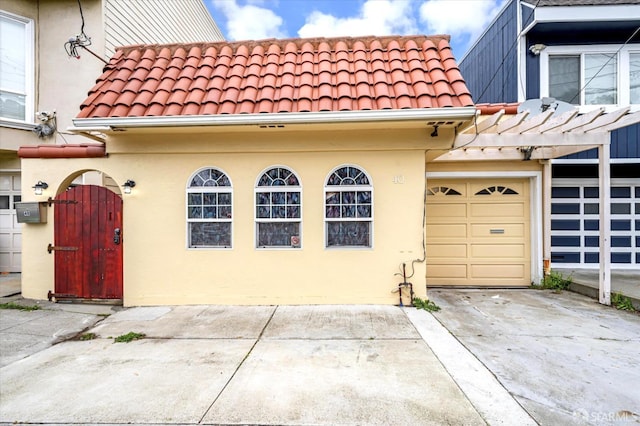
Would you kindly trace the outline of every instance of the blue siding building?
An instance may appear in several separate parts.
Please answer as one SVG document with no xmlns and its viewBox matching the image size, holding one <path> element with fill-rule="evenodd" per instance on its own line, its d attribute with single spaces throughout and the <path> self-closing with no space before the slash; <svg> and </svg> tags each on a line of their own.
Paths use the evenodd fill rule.
<svg viewBox="0 0 640 426">
<path fill-rule="evenodd" d="M 633 111 L 640 111 L 640 0 L 508 0 L 498 15 L 460 61 L 460 69 L 476 103 L 520 102 L 548 97 L 575 105 L 582 113 L 603 107 L 607 112 L 627 106 Z M 597 268 L 599 262 L 598 239 L 598 152 L 594 149 L 552 161 L 551 262 L 554 267 Z M 640 125 L 636 124 L 611 132 L 611 221 L 612 267 L 640 269 Z"/>
</svg>

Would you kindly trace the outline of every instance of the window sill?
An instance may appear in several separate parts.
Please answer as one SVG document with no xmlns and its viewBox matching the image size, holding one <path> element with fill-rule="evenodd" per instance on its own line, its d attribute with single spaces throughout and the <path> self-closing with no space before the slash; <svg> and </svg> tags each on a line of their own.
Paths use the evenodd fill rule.
<svg viewBox="0 0 640 426">
<path fill-rule="evenodd" d="M 25 130 L 32 131 L 35 129 L 36 125 L 31 123 L 21 122 L 12 121 L 0 118 L 0 127 L 4 127 L 16 129 L 21 130 Z"/>
</svg>

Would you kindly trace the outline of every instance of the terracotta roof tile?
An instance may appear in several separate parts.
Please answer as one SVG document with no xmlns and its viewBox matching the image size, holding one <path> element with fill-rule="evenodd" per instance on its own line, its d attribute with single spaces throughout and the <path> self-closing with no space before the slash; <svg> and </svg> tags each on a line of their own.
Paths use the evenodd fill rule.
<svg viewBox="0 0 640 426">
<path fill-rule="evenodd" d="M 173 115 L 270 113 L 473 106 L 472 99 L 451 52 L 448 36 L 385 36 L 378 37 L 298 39 L 233 42 L 195 43 L 187 45 L 144 45 L 123 47 L 117 50 L 83 103 L 78 118 Z"/>
</svg>

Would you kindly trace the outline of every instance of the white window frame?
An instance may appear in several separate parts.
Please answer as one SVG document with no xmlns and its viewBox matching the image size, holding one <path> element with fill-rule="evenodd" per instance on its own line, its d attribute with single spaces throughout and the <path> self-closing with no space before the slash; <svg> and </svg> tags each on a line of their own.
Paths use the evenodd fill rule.
<svg viewBox="0 0 640 426">
<path fill-rule="evenodd" d="M 326 250 L 370 250 L 374 248 L 374 210 L 375 202 L 373 181 L 370 174 L 362 167 L 356 164 L 348 163 L 350 164 L 342 164 L 332 169 L 327 175 L 324 182 L 323 199 L 324 245 Z M 327 218 L 327 192 L 342 192 L 344 191 L 369 191 L 371 194 L 371 213 L 369 218 L 362 218 L 358 217 L 352 218 Z M 328 229 L 329 222 L 369 222 L 369 245 L 353 245 L 329 246 L 328 241 L 329 236 Z M 358 169 L 368 178 L 369 185 L 329 185 L 328 183 L 330 178 L 335 172 L 344 167 L 350 167 Z"/>
<path fill-rule="evenodd" d="M 292 168 L 288 166 L 279 164 L 270 166 L 264 169 L 258 174 L 254 187 L 254 247 L 258 250 L 301 250 L 303 247 L 303 225 L 302 221 L 303 215 L 303 185 L 299 174 Z M 299 192 L 299 218 L 258 218 L 258 210 L 257 195 L 260 193 L 272 193 L 275 192 Z M 285 245 L 263 246 L 258 245 L 259 239 L 259 223 L 298 223 L 298 235 L 299 241 L 297 245 Z M 261 177 L 272 169 L 285 169 L 292 173 L 298 181 L 298 185 L 268 186 L 259 186 Z"/>
<path fill-rule="evenodd" d="M 233 183 L 228 173 L 219 167 L 211 166 L 203 167 L 194 172 L 189 178 L 187 182 L 185 202 L 186 224 L 186 241 L 187 249 L 192 250 L 229 250 L 233 248 L 234 235 L 233 237 L 234 198 Z M 199 219 L 189 218 L 189 196 L 193 193 L 230 193 L 231 199 L 231 218 L 205 218 Z M 217 223 L 230 223 L 230 242 L 229 246 L 192 246 L 191 240 L 190 224 L 195 222 L 206 223 L 210 222 Z M 195 176 L 206 170 L 215 170 L 223 174 L 229 182 L 230 186 L 191 186 L 191 183 Z"/>
<path fill-rule="evenodd" d="M 581 46 L 577 45 L 557 46 L 547 46 L 540 54 L 540 97 L 549 97 L 549 56 L 562 55 L 580 55 L 581 65 L 581 90 L 584 86 L 584 54 L 617 54 L 617 103 L 610 105 L 584 105 L 584 91 L 579 95 L 581 96 L 579 108 L 581 112 L 587 112 L 604 106 L 607 110 L 612 110 L 621 106 L 630 106 L 630 53 L 640 53 L 640 44 L 631 44 L 623 47 L 620 45 L 595 45 Z M 640 111 L 640 104 L 633 104 L 631 109 L 634 111 Z"/>
<path fill-rule="evenodd" d="M 23 124 L 34 124 L 35 98 L 35 84 L 34 57 L 35 53 L 34 28 L 34 21 L 31 19 L 0 10 L 0 17 L 18 22 L 24 24 L 25 49 L 24 53 L 25 57 L 25 120 L 19 120 L 0 116 L 0 125 L 8 127 L 25 128 Z M 16 93 L 17 92 L 6 90 L 8 92 Z M 28 127 L 30 130 L 32 127 Z"/>
</svg>

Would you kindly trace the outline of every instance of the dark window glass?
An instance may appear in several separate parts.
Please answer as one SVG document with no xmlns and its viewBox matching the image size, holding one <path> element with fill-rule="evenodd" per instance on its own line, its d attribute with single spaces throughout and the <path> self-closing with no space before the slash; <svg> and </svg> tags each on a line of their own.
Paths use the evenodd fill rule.
<svg viewBox="0 0 640 426">
<path fill-rule="evenodd" d="M 580 263 L 580 253 L 562 252 L 552 252 L 551 257 L 551 261 L 555 263 Z"/>
<path fill-rule="evenodd" d="M 612 187 L 611 190 L 611 197 L 614 198 L 630 198 L 631 194 L 631 188 L 629 187 Z"/>
<path fill-rule="evenodd" d="M 552 187 L 552 198 L 579 198 L 580 196 L 579 187 Z"/>
<path fill-rule="evenodd" d="M 611 253 L 611 262 L 614 263 L 624 263 L 626 264 L 631 263 L 631 253 Z"/>
<path fill-rule="evenodd" d="M 623 203 L 614 203 L 612 204 L 611 205 L 611 214 L 630 214 L 631 212 L 631 204 Z"/>
<path fill-rule="evenodd" d="M 576 203 L 567 204 L 563 203 L 553 203 L 551 207 L 551 214 L 580 214 L 580 204 Z"/>
<path fill-rule="evenodd" d="M 631 237 L 623 236 L 612 236 L 611 239 L 611 246 L 614 247 L 631 247 Z"/>
<path fill-rule="evenodd" d="M 599 198 L 599 188 L 597 187 L 585 187 L 584 190 L 584 198 Z"/>
<path fill-rule="evenodd" d="M 599 247 L 599 237 L 597 236 L 585 236 L 585 246 L 588 247 Z"/>
<path fill-rule="evenodd" d="M 551 245 L 554 247 L 580 247 L 580 236 L 551 236 Z"/>
<path fill-rule="evenodd" d="M 611 230 L 614 231 L 624 231 L 631 230 L 631 221 L 629 220 L 611 220 Z"/>
<path fill-rule="evenodd" d="M 584 214 L 599 214 L 599 204 L 593 203 L 585 203 L 584 206 Z"/>
<path fill-rule="evenodd" d="M 584 220 L 584 230 L 595 230 L 595 231 L 599 230 L 599 221 L 597 220 Z"/>
<path fill-rule="evenodd" d="M 596 253 L 585 253 L 585 263 L 591 263 L 591 264 L 595 263 L 599 263 L 599 253 L 595 252 Z"/>
<path fill-rule="evenodd" d="M 2 210 L 9 209 L 10 205 L 10 199 L 9 195 L 2 195 L 4 196 L 0 196 L 0 209 Z"/>
<path fill-rule="evenodd" d="M 551 223 L 551 229 L 554 230 L 580 230 L 580 221 L 578 220 L 552 220 Z"/>
</svg>

